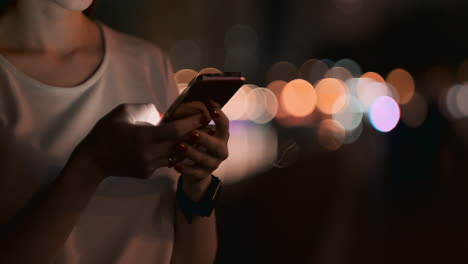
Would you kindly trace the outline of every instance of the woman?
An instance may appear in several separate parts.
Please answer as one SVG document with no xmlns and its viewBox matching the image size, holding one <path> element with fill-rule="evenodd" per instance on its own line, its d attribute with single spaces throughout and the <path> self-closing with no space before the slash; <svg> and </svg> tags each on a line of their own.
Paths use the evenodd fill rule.
<svg viewBox="0 0 468 264">
<path fill-rule="evenodd" d="M 173 174 L 168 170 L 159 169 L 171 165 L 182 174 L 183 184 L 177 188 L 193 202 L 199 201 L 212 183 L 211 173 L 227 156 L 228 120 L 214 102 L 207 109 L 202 103 L 191 107 L 187 113 L 178 113 L 179 119 L 154 126 L 159 120 L 159 112 L 163 113 L 177 94 L 168 60 L 159 49 L 146 42 L 115 31 L 86 17 L 82 12 L 92 4 L 92 0 L 17 0 L 12 2 L 0 18 L 0 222 L 1 226 L 0 263 L 170 263 L 209 263 L 214 261 L 217 246 L 215 216 L 204 217 L 194 216 L 192 225 L 186 221 L 180 209 L 175 209 L 173 183 L 165 180 Z M 174 148 L 191 163 L 168 164 L 169 157 L 174 156 Z M 215 121 L 216 134 L 200 129 L 211 118 Z M 190 144 L 194 141 L 208 151 L 202 152 Z M 151 175 L 158 170 L 151 180 L 135 179 Z M 133 178 L 108 176 L 128 176 Z"/>
</svg>

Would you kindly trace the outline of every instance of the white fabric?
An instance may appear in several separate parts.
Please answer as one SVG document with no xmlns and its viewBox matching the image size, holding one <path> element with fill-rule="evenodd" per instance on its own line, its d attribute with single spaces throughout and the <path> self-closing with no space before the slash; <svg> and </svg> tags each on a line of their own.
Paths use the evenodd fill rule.
<svg viewBox="0 0 468 264">
<path fill-rule="evenodd" d="M 28 203 L 35 194 L 53 181 L 65 164 L 72 150 L 87 134 L 98 120 L 121 103 L 153 103 L 159 112 L 164 112 L 177 94 L 177 89 L 172 76 L 172 71 L 167 59 L 159 49 L 147 42 L 113 30 L 99 23 L 105 40 L 105 57 L 96 71 L 88 80 L 77 86 L 69 88 L 55 87 L 38 82 L 18 70 L 0 55 L 0 160 L 1 183 L 0 188 L 0 224 L 5 223 Z M 166 169 L 150 180 L 141 180 L 130 178 L 109 177 L 98 188 L 69 238 L 63 250 L 57 258 L 58 263 L 169 263 L 173 244 L 174 215 L 173 198 L 170 191 L 175 175 Z M 160 117 L 156 114 L 152 119 L 156 122 Z"/>
</svg>

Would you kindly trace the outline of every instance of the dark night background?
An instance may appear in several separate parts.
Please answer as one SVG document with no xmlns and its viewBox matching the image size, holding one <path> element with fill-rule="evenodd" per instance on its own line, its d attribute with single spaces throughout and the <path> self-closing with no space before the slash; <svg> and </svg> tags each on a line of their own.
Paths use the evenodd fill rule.
<svg viewBox="0 0 468 264">
<path fill-rule="evenodd" d="M 378 133 L 367 126 L 358 141 L 333 152 L 320 149 L 315 138 L 306 135 L 315 128 L 307 127 L 286 128 L 276 124 L 280 142 L 292 139 L 302 148 L 298 162 L 287 168 L 274 168 L 236 183 L 225 186 L 218 212 L 220 243 L 218 263 L 464 263 L 468 260 L 467 188 L 468 168 L 468 119 L 453 120 L 444 115 L 437 104 L 441 91 L 462 80 L 456 74 L 459 67 L 468 56 L 468 1 L 416 0 L 412 1 L 368 0 L 301 1 L 257 0 L 216 1 L 212 0 L 133 1 L 100 0 L 95 17 L 113 28 L 150 40 L 169 53 L 177 40 L 191 40 L 198 44 L 201 52 L 201 59 L 196 66 L 200 69 L 207 66 L 223 69 L 225 57 L 225 33 L 232 25 L 243 24 L 251 26 L 257 34 L 254 58 L 257 67 L 247 74 L 249 81 L 260 86 L 267 86 L 266 74 L 270 66 L 276 62 L 287 61 L 299 66 L 310 58 L 338 60 L 342 58 L 351 58 L 359 63 L 364 72 L 375 71 L 384 76 L 394 68 L 403 67 L 415 77 L 417 91 L 426 97 L 430 104 L 429 114 L 422 126 L 416 129 L 406 127 L 402 122 L 389 134 Z M 192 65 L 182 60 L 173 62 L 176 70 Z"/>
</svg>

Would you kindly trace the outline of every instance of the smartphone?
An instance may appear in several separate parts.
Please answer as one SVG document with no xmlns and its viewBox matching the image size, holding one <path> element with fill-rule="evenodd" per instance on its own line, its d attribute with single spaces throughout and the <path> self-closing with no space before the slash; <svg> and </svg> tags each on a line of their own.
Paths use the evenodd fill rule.
<svg viewBox="0 0 468 264">
<path fill-rule="evenodd" d="M 173 115 L 182 104 L 195 101 L 207 102 L 211 99 L 219 104 L 222 108 L 245 82 L 245 76 L 244 78 L 240 72 L 228 72 L 227 73 L 217 74 L 203 74 L 196 77 L 192 80 L 184 91 L 175 101 L 164 115 L 162 121 L 170 121 Z"/>
</svg>

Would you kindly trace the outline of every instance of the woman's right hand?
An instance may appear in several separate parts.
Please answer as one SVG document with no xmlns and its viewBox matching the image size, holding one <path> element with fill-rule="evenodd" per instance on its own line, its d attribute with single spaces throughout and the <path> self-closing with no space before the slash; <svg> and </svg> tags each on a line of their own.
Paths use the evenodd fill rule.
<svg viewBox="0 0 468 264">
<path fill-rule="evenodd" d="M 190 131 L 197 129 L 206 124 L 206 117 L 202 114 L 193 115 L 180 119 L 166 123 L 162 123 L 157 126 L 146 123 L 139 123 L 134 117 L 144 115 L 146 111 L 154 110 L 154 105 L 150 104 L 121 104 L 101 119 L 97 123 L 88 135 L 77 147 L 71 156 L 84 157 L 92 162 L 103 177 L 110 176 L 120 176 L 137 177 L 141 178 L 148 177 L 158 168 L 168 166 L 169 158 L 173 155 L 175 143 Z"/>
</svg>

